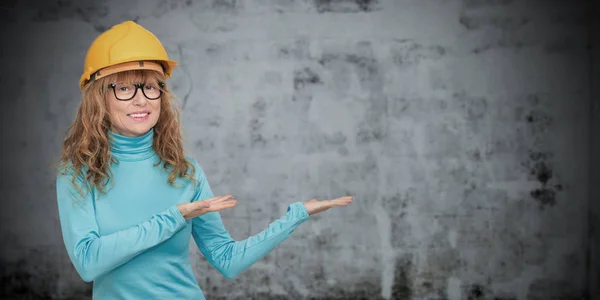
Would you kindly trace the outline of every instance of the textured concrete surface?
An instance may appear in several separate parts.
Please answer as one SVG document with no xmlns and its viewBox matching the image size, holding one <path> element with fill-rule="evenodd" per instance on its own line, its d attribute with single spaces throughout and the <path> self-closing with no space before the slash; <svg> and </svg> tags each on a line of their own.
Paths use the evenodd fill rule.
<svg viewBox="0 0 600 300">
<path fill-rule="evenodd" d="M 591 147 L 590 176 L 591 182 L 597 182 L 600 178 L 600 172 L 597 170 L 600 165 L 600 160 L 598 156 L 593 154 L 600 152 L 600 136 L 597 135 L 600 130 L 600 29 L 600 1 L 595 1 L 591 9 L 596 17 L 592 19 L 592 25 L 594 29 L 591 33 L 592 51 L 591 96 L 591 110 L 592 114 L 591 123 Z M 589 268 L 589 282 L 591 299 L 600 299 L 600 191 L 596 188 L 594 188 L 594 184 L 590 184 L 590 208 L 589 215 L 590 223 L 589 232 L 590 240 L 589 257 L 590 261 Z"/>
<path fill-rule="evenodd" d="M 86 48 L 99 33 L 122 20 L 133 19 L 154 32 L 167 47 L 170 55 L 182 64 L 170 82 L 181 99 L 188 152 L 201 162 L 216 194 L 233 193 L 241 201 L 239 206 L 222 214 L 227 227 L 238 240 L 261 230 L 293 201 L 354 195 L 356 200 L 347 208 L 325 212 L 299 228 L 289 240 L 235 280 L 224 280 L 191 245 L 198 280 L 209 299 L 569 299 L 589 299 L 598 276 L 598 258 L 591 249 L 598 249 L 598 193 L 590 180 L 589 164 L 599 165 L 589 149 L 598 150 L 596 137 L 590 147 L 590 115 L 598 116 L 598 71 L 591 77 L 587 1 L 436 0 L 351 0 L 67 1 L 5 1 L 2 5 L 2 129 L 2 207 L 1 296 L 10 299 L 86 299 L 92 287 L 78 278 L 64 250 L 57 216 L 52 162 L 58 158 L 61 141 L 79 102 L 78 80 Z M 591 86 L 596 96 L 590 113 Z"/>
</svg>

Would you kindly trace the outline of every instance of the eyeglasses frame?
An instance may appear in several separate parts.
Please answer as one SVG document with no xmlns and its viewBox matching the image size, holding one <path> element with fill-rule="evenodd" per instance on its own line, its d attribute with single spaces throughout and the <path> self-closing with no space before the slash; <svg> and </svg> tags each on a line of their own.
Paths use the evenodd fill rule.
<svg viewBox="0 0 600 300">
<path fill-rule="evenodd" d="M 143 88 L 147 85 L 144 83 L 135 83 L 132 85 L 136 88 L 133 94 L 130 98 L 125 99 L 119 98 L 116 94 L 116 83 L 110 83 L 108 88 L 112 88 L 115 98 L 120 101 L 128 101 L 132 99 L 136 96 L 138 89 L 141 89 L 143 94 L 146 99 L 150 100 L 154 100 L 159 99 L 162 95 L 165 84 L 162 82 L 158 82 L 159 88 L 159 94 L 157 97 L 153 98 L 148 97 L 145 93 Z"/>
</svg>

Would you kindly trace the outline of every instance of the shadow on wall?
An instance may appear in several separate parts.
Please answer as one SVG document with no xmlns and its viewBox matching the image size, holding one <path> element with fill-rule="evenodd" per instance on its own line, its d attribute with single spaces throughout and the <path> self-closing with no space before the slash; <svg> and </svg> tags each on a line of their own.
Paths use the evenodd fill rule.
<svg viewBox="0 0 600 300">
<path fill-rule="evenodd" d="M 12 264 L 4 260 L 0 261 L 1 271 L 0 286 L 0 299 L 36 299 L 91 299 L 92 293 L 92 284 L 84 282 L 80 280 L 78 284 L 72 285 L 67 289 L 62 288 L 68 294 L 62 295 L 56 294 L 62 289 L 57 285 L 60 283 L 59 272 L 60 268 L 56 266 L 56 261 L 51 261 L 47 260 L 50 256 L 48 251 L 44 249 L 37 249 L 24 252 L 30 252 L 26 255 L 23 255 L 29 259 L 20 259 Z M 74 275 L 75 271 L 71 265 L 72 272 Z"/>
</svg>

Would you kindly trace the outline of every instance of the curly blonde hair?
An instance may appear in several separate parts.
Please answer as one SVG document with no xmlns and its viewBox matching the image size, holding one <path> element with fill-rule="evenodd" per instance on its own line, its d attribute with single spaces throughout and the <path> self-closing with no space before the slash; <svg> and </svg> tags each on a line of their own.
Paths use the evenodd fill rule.
<svg viewBox="0 0 600 300">
<path fill-rule="evenodd" d="M 144 70 L 132 70 L 110 75 L 89 83 L 82 91 L 82 99 L 74 121 L 69 128 L 66 137 L 62 143 L 62 154 L 59 160 L 59 170 L 62 174 L 73 173 L 72 183 L 76 185 L 77 178 L 85 178 L 84 183 L 88 189 L 95 188 L 101 193 L 106 192 L 105 188 L 111 175 L 110 164 L 117 161 L 111 155 L 107 131 L 111 129 L 111 124 L 106 102 L 109 89 L 109 84 L 116 81 L 130 83 L 146 82 L 163 83 L 164 87 L 161 99 L 161 110 L 159 118 L 154 128 L 153 148 L 161 160 L 156 165 L 162 164 L 165 170 L 170 170 L 168 182 L 172 186 L 177 178 L 185 178 L 197 182 L 194 177 L 195 169 L 194 165 L 187 160 L 184 151 L 181 130 L 180 108 L 172 103 L 178 101 L 169 89 L 164 76 L 156 71 Z"/>
</svg>

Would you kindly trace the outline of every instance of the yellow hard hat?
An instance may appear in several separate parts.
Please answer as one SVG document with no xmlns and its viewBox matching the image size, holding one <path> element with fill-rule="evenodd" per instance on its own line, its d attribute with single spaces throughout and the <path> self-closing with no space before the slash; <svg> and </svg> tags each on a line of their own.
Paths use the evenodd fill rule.
<svg viewBox="0 0 600 300">
<path fill-rule="evenodd" d="M 126 21 L 113 26 L 108 30 L 104 32 L 93 41 L 86 54 L 83 73 L 80 79 L 80 88 L 82 89 L 88 82 L 120 71 L 138 69 L 147 69 L 156 70 L 164 73 L 167 78 L 171 76 L 173 70 L 178 64 L 175 60 L 170 60 L 164 47 L 155 35 L 143 27 L 132 21 Z"/>
</svg>

